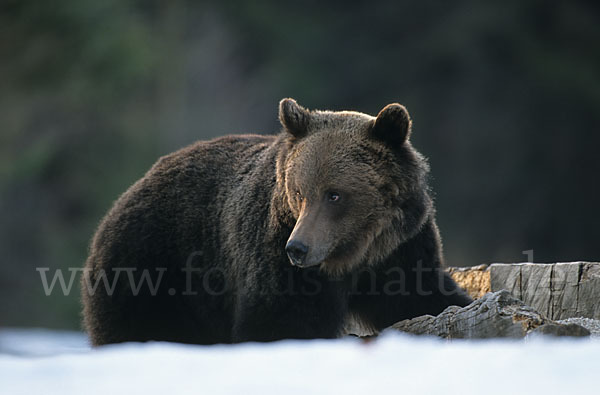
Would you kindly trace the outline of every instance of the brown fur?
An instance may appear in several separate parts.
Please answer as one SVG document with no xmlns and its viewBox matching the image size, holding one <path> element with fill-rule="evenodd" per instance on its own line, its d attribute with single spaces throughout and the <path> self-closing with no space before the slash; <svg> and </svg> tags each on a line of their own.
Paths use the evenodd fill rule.
<svg viewBox="0 0 600 395">
<path fill-rule="evenodd" d="M 284 130 L 277 136 L 231 136 L 193 145 L 160 159 L 154 167 L 118 200 L 102 222 L 92 242 L 82 287 L 85 326 L 95 345 L 125 341 L 163 340 L 205 344 L 251 340 L 262 341 L 289 338 L 338 337 L 348 316 L 358 317 L 365 326 L 378 330 L 398 320 L 422 314 L 436 314 L 450 304 L 465 305 L 470 301 L 449 277 L 439 270 L 442 263 L 441 245 L 427 184 L 428 163 L 410 144 L 411 120 L 405 108 L 398 104 L 388 105 L 375 117 L 355 112 L 309 111 L 290 99 L 283 99 L 279 114 Z M 143 270 L 164 270 L 164 278 L 155 294 L 145 286 L 135 295 L 125 275 L 117 278 L 117 271 L 131 267 L 138 279 Z M 304 260 L 289 260 L 285 246 L 294 240 L 309 248 Z M 104 274 L 117 285 L 112 294 L 101 286 L 93 293 L 88 292 L 88 279 L 92 285 Z M 387 291 L 390 281 L 400 281 L 400 273 L 408 294 L 398 295 Z M 431 271 L 419 280 L 411 271 L 418 263 Z M 188 263 L 195 271 L 191 278 L 181 271 Z M 442 292 L 440 286 L 452 291 L 448 296 Z M 195 293 L 186 292 L 190 283 Z M 419 286 L 431 293 L 424 296 Z"/>
<path fill-rule="evenodd" d="M 285 191 L 285 201 L 279 203 L 282 211 L 290 209 L 296 222 L 292 238 L 302 233 L 302 237 L 311 240 L 311 246 L 319 239 L 320 245 L 327 244 L 325 254 L 327 258 L 321 266 L 322 270 L 335 275 L 349 273 L 362 262 L 372 265 L 386 258 L 402 242 L 414 235 L 433 212 L 432 203 L 427 194 L 426 175 L 428 167 L 424 158 L 415 151 L 406 140 L 410 132 L 411 121 L 404 107 L 396 104 L 386 106 L 376 118 L 356 112 L 341 112 L 317 111 L 310 113 L 297 105 L 291 105 L 289 99 L 281 101 L 280 112 L 289 111 L 297 115 L 286 118 L 301 119 L 305 130 L 302 141 L 290 140 L 287 147 L 287 156 L 278 173 L 278 189 Z M 339 192 L 344 191 L 342 199 L 351 199 L 351 207 L 345 207 L 341 210 L 352 211 L 352 215 L 346 215 L 339 224 L 329 220 L 331 205 L 323 204 L 322 196 L 328 190 Z M 389 139 L 404 149 L 402 162 L 397 161 L 393 148 L 386 144 Z M 410 205 L 410 214 L 401 207 L 411 199 L 417 200 L 419 205 Z M 288 130 L 295 130 L 299 126 L 283 122 L 286 116 L 282 121 Z M 310 221 L 304 231 L 305 221 Z"/>
</svg>

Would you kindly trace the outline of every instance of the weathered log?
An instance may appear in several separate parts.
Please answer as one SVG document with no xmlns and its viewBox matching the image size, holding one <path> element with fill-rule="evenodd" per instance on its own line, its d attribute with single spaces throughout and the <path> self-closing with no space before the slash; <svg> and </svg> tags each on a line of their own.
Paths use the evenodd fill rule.
<svg viewBox="0 0 600 395">
<path fill-rule="evenodd" d="M 420 335 L 425 334 L 450 339 L 475 339 L 500 337 L 521 338 L 532 332 L 562 336 L 589 336 L 590 332 L 581 326 L 573 323 L 561 323 L 547 319 L 545 316 L 513 296 L 506 290 L 487 294 L 465 307 L 450 306 L 436 317 L 427 315 L 396 323 L 390 328 Z"/>
<path fill-rule="evenodd" d="M 554 320 L 578 317 L 600 319 L 600 263 L 581 262 L 571 263 L 539 264 L 530 263 L 481 265 L 471 268 L 453 268 L 447 269 L 453 278 L 475 298 L 479 298 L 488 291 L 508 290 L 513 296 L 520 299 L 547 317 Z"/>
<path fill-rule="evenodd" d="M 457 267 L 451 267 L 447 269 L 452 277 L 461 287 L 467 291 L 472 298 L 476 299 L 480 298 L 491 291 L 491 287 L 489 265 L 482 264 L 478 266 L 461 268 Z"/>
</svg>

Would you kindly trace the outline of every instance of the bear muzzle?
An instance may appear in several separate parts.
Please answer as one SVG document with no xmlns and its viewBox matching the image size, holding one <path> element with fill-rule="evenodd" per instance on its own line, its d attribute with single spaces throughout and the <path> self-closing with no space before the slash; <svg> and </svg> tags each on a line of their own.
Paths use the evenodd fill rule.
<svg viewBox="0 0 600 395">
<path fill-rule="evenodd" d="M 323 264 L 327 255 L 317 248 L 313 249 L 308 246 L 305 243 L 294 240 L 290 240 L 287 244 L 285 249 L 291 264 L 300 268 L 306 268 Z"/>
<path fill-rule="evenodd" d="M 285 246 L 285 250 L 292 265 L 302 268 L 317 266 L 323 263 L 331 249 L 331 244 L 332 240 L 328 231 L 328 225 L 323 216 L 318 214 L 322 211 L 314 205 L 305 205 Z"/>
<path fill-rule="evenodd" d="M 292 264 L 296 266 L 302 267 L 313 266 L 311 265 L 306 265 L 307 261 L 306 259 L 309 249 L 310 248 L 300 241 L 294 240 L 290 240 L 287 244 L 285 249 L 288 256 Z"/>
</svg>

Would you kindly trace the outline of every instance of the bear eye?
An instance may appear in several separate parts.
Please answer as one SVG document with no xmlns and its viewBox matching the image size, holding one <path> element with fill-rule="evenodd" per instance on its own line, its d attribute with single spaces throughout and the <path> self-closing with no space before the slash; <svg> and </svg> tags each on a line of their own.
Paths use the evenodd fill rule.
<svg viewBox="0 0 600 395">
<path fill-rule="evenodd" d="M 332 192 L 328 194 L 328 200 L 331 202 L 336 202 L 340 200 L 340 194 L 336 192 Z"/>
</svg>

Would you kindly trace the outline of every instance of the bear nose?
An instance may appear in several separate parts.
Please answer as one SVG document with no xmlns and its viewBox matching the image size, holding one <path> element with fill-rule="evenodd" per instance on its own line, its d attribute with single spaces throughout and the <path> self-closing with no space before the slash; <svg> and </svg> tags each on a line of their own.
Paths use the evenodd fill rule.
<svg viewBox="0 0 600 395">
<path fill-rule="evenodd" d="M 288 256 L 294 265 L 301 266 L 305 257 L 306 257 L 308 251 L 308 247 L 304 243 L 294 240 L 288 242 L 285 249 Z"/>
</svg>

